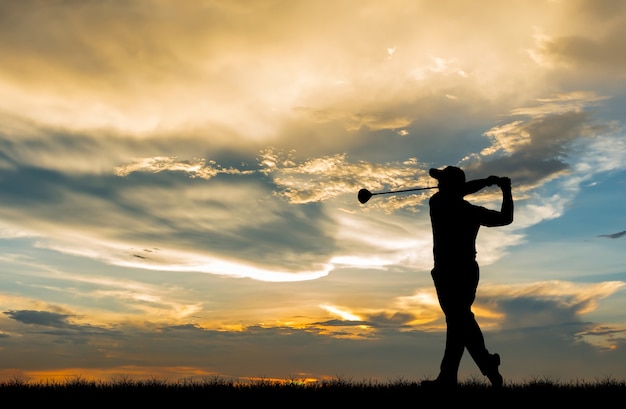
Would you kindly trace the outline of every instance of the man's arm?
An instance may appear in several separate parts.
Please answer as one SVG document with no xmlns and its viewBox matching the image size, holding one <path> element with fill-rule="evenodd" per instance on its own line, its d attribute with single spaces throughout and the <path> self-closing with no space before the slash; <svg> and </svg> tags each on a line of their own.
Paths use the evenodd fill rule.
<svg viewBox="0 0 626 409">
<path fill-rule="evenodd" d="M 501 213 L 503 217 L 504 226 L 512 223 L 513 219 L 514 208 L 512 196 L 511 180 L 507 177 L 501 177 L 497 183 L 497 185 L 501 188 L 503 195 L 503 200 L 501 208 Z"/>
<path fill-rule="evenodd" d="M 490 176 L 484 179 L 479 179 L 473 180 L 466 182 L 465 187 L 464 196 L 477 192 L 483 188 L 497 184 L 500 178 L 496 176 Z"/>
<path fill-rule="evenodd" d="M 513 212 L 514 208 L 513 203 L 511 187 L 511 180 L 507 177 L 501 177 L 503 178 L 498 178 L 497 185 L 501 188 L 503 196 L 502 203 L 500 211 L 490 210 L 480 207 L 477 208 L 482 209 L 479 216 L 478 216 L 480 224 L 489 227 L 505 226 L 511 224 L 513 220 Z"/>
</svg>

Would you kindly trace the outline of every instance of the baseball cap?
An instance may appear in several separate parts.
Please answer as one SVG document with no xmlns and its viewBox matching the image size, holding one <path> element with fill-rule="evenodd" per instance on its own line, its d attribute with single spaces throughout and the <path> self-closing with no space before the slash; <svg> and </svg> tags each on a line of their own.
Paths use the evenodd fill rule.
<svg viewBox="0 0 626 409">
<path fill-rule="evenodd" d="M 465 174 L 463 170 L 457 167 L 453 166 L 447 166 L 443 169 L 431 168 L 429 171 L 430 176 L 438 180 L 440 184 L 449 185 L 463 185 L 466 181 Z"/>
</svg>

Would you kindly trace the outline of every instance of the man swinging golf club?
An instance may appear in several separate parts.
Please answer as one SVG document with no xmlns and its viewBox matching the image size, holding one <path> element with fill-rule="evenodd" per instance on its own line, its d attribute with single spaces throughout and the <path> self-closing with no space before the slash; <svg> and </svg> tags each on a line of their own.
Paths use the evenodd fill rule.
<svg viewBox="0 0 626 409">
<path fill-rule="evenodd" d="M 486 348 L 483 335 L 471 309 L 474 301 L 479 280 L 479 267 L 476 261 L 476 247 L 475 242 L 480 226 L 494 227 L 507 225 L 513 222 L 513 203 L 510 178 L 491 176 L 485 179 L 479 179 L 466 182 L 464 171 L 458 167 L 448 166 L 443 169 L 430 169 L 430 176 L 438 181 L 439 191 L 432 196 L 429 201 L 433 238 L 434 267 L 431 273 L 441 308 L 445 315 L 447 327 L 445 350 L 438 377 L 434 380 L 424 380 L 421 385 L 428 386 L 447 387 L 456 386 L 459 366 L 465 347 L 483 375 L 487 376 L 493 387 L 501 387 L 504 379 L 499 372 L 500 358 L 499 354 L 490 354 Z M 503 197 L 500 212 L 471 204 L 463 197 L 494 184 L 501 188 Z"/>
</svg>

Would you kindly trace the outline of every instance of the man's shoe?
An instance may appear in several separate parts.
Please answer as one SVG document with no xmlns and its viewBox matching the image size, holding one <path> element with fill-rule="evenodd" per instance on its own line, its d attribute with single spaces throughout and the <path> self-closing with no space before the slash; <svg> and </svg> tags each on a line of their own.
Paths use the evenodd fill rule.
<svg viewBox="0 0 626 409">
<path fill-rule="evenodd" d="M 501 388 L 503 385 L 503 377 L 499 372 L 498 368 L 501 362 L 499 354 L 495 353 L 495 354 L 491 355 L 490 360 L 491 358 L 490 370 L 485 374 L 488 378 L 494 388 Z"/>
</svg>

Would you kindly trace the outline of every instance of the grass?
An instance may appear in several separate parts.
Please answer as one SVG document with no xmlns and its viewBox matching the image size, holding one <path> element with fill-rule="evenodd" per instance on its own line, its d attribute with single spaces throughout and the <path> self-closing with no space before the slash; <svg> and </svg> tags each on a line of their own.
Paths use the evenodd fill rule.
<svg viewBox="0 0 626 409">
<path fill-rule="evenodd" d="M 580 405 L 586 403 L 610 402 L 616 398 L 626 398 L 626 381 L 608 378 L 591 382 L 586 381 L 562 383 L 548 379 L 534 379 L 518 384 L 509 384 L 498 390 L 491 389 L 488 384 L 478 379 L 472 379 L 462 382 L 456 389 L 444 391 L 421 387 L 419 382 L 400 379 L 384 383 L 368 381 L 355 382 L 339 379 L 309 383 L 305 383 L 296 379 L 283 382 L 261 380 L 243 383 L 217 377 L 200 381 L 186 381 L 168 382 L 155 379 L 140 381 L 123 377 L 109 382 L 97 381 L 77 377 L 63 382 L 34 382 L 18 379 L 0 382 L 0 394 L 6 402 L 19 402 L 21 406 L 32 404 L 61 404 L 65 407 L 93 405 L 114 405 L 123 407 L 150 404 L 178 406 L 185 403 L 203 407 L 223 407 L 226 402 L 229 406 L 270 404 L 273 408 L 284 407 L 322 405 L 333 407 L 347 406 L 378 407 L 382 401 L 385 407 L 398 406 L 418 406 L 436 401 L 442 404 L 471 403 L 470 399 L 483 407 L 501 407 L 510 405 L 531 404 L 537 407 L 568 404 Z"/>
</svg>

